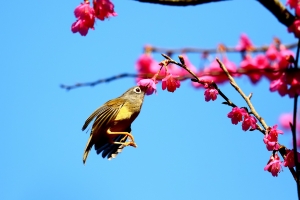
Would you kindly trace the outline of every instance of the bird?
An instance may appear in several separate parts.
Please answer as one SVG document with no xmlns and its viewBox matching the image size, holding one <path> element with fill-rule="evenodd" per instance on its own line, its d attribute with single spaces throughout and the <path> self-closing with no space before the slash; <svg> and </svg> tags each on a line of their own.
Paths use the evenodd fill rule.
<svg viewBox="0 0 300 200">
<path fill-rule="evenodd" d="M 132 122 L 136 119 L 140 112 L 144 99 L 145 92 L 142 88 L 138 86 L 134 86 L 129 89 L 124 93 L 120 96 L 114 99 L 108 101 L 101 106 L 92 113 L 86 120 L 82 128 L 83 132 L 89 125 L 93 121 L 89 139 L 84 150 L 83 159 L 83 164 L 85 164 L 90 151 L 93 145 L 97 154 L 102 153 L 103 158 L 107 157 L 109 160 L 116 157 L 118 153 L 122 151 L 124 147 L 129 146 L 137 147 L 132 134 L 131 133 L 131 126 Z"/>
</svg>

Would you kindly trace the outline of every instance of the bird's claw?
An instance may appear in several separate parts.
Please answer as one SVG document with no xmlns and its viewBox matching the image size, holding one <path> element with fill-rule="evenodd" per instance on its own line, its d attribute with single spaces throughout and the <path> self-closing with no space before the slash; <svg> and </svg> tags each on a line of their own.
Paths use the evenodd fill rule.
<svg viewBox="0 0 300 200">
<path fill-rule="evenodd" d="M 137 144 L 134 142 L 129 142 L 129 144 L 127 145 L 137 148 Z"/>
</svg>

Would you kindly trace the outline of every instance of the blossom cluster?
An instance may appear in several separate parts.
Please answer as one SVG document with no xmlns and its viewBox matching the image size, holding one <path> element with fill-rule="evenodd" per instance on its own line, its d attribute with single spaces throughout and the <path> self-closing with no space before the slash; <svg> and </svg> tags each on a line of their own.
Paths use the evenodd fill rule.
<svg viewBox="0 0 300 200">
<path fill-rule="evenodd" d="M 211 84 L 206 82 L 204 85 L 204 88 L 206 88 L 205 93 L 204 91 L 205 101 L 207 101 L 207 102 L 211 100 L 213 101 L 217 99 L 217 95 L 219 94 L 218 90 L 216 89 L 212 83 L 214 82 L 211 82 Z"/>
<path fill-rule="evenodd" d="M 290 6 L 290 8 L 295 10 L 295 15 L 296 13 L 297 18 L 293 23 L 293 24 L 288 27 L 288 32 L 293 33 L 296 38 L 300 38 L 300 19 L 299 21 L 300 13 L 300 7 L 299 0 L 287 0 L 287 1 L 286 5 Z"/>
<path fill-rule="evenodd" d="M 256 118 L 248 113 L 245 108 L 242 108 L 234 107 L 231 112 L 228 113 L 227 117 L 231 119 L 232 124 L 238 125 L 237 124 L 242 121 L 242 130 L 246 131 L 250 129 L 250 128 L 254 130 L 255 128 L 256 130 L 256 125 L 257 121 Z"/>
<path fill-rule="evenodd" d="M 283 162 L 281 161 L 277 153 L 273 153 L 270 158 L 267 164 L 264 169 L 265 170 L 269 171 L 273 176 L 278 176 L 278 173 L 282 170 L 282 166 L 291 168 L 294 167 L 295 167 L 294 156 L 294 151 L 292 150 L 286 150 L 286 155 Z M 298 162 L 300 159 L 300 153 L 297 152 Z"/>
<path fill-rule="evenodd" d="M 281 96 L 289 95 L 288 96 L 293 98 L 295 94 L 300 94 L 300 70 L 293 67 L 294 61 L 293 57 L 294 53 L 282 44 L 279 39 L 275 38 L 264 53 L 253 55 L 252 51 L 256 48 L 255 47 L 252 42 L 246 34 L 242 34 L 235 48 L 238 51 L 242 52 L 243 58 L 238 67 L 234 62 L 230 61 L 226 55 L 226 48 L 223 44 L 219 46 L 221 60 L 226 67 L 231 76 L 238 77 L 245 75 L 249 77 L 250 81 L 254 84 L 258 83 L 263 77 L 267 78 L 270 82 L 270 91 L 273 92 L 277 91 Z M 186 66 L 200 78 L 205 81 L 212 81 L 218 84 L 228 82 L 228 79 L 225 73 L 224 73 L 215 59 L 206 66 L 198 69 L 190 62 L 186 54 L 183 54 Z M 154 60 L 151 55 L 151 46 L 146 46 L 146 52 L 139 57 L 136 63 L 136 69 L 138 74 L 142 75 L 146 74 L 151 75 L 155 74 L 160 68 L 157 61 Z M 187 71 L 173 64 L 168 64 L 168 71 L 175 76 L 183 79 L 190 76 Z M 205 88 L 204 85 L 197 82 L 192 82 L 192 85 L 197 88 Z M 205 53 L 201 58 L 208 60 L 208 53 Z"/>
<path fill-rule="evenodd" d="M 277 125 L 272 126 L 274 127 L 269 127 L 266 131 L 266 133 L 263 139 L 263 141 L 266 145 L 267 150 L 269 151 L 273 151 L 273 153 L 264 169 L 265 170 L 269 171 L 273 176 L 278 176 L 278 173 L 282 170 L 282 166 L 287 167 L 293 167 L 295 166 L 294 161 L 294 155 L 293 150 L 286 150 L 286 155 L 283 162 L 280 159 L 277 153 L 278 150 L 279 152 L 280 146 L 278 142 L 278 134 L 283 134 L 283 132 L 282 131 L 277 129 Z M 249 114 L 245 108 L 242 108 L 234 107 L 231 112 L 229 112 L 227 116 L 231 119 L 231 123 L 236 125 L 240 122 L 242 122 L 242 130 L 247 131 L 250 127 L 252 130 L 257 128 L 256 122 L 258 121 L 255 118 Z M 298 159 L 300 162 L 300 153 L 298 153 Z"/>
<path fill-rule="evenodd" d="M 141 73 L 145 75 L 150 75 L 155 74 L 152 78 L 143 79 L 137 78 L 138 83 L 137 84 L 145 90 L 147 95 L 150 95 L 156 92 L 156 85 L 159 79 L 162 83 L 162 88 L 163 90 L 167 89 L 169 92 L 173 92 L 180 87 L 180 82 L 179 77 L 186 76 L 190 73 L 186 69 L 180 68 L 174 64 L 170 63 L 170 60 L 165 60 L 159 63 L 152 59 L 149 53 L 149 48 L 146 53 L 141 56 L 138 60 L 136 65 L 136 69 Z M 202 78 L 200 82 L 206 90 L 204 91 L 205 101 L 213 101 L 217 99 L 218 92 L 214 85 L 214 81 L 210 79 L 204 79 Z M 185 67 L 192 71 L 196 71 L 196 68 L 193 66 L 185 55 L 181 55 L 181 57 L 184 61 Z"/>
<path fill-rule="evenodd" d="M 268 129 L 266 132 L 266 133 L 263 139 L 264 143 L 266 144 L 267 150 L 271 151 L 278 150 L 279 150 L 279 146 L 280 147 L 278 143 L 278 134 L 282 134 L 284 133 L 280 130 L 277 130 L 277 125 L 275 125 L 271 128 L 270 126 Z"/>
<path fill-rule="evenodd" d="M 114 16 L 118 15 L 117 14 L 114 10 L 114 4 L 109 0 L 93 0 L 93 7 L 90 6 L 90 2 L 87 0 L 83 0 L 85 1 L 75 8 L 74 13 L 75 17 L 77 18 L 76 22 L 73 23 L 71 27 L 72 32 L 75 33 L 79 32 L 82 36 L 86 36 L 88 32 L 89 28 L 90 29 L 94 30 L 94 27 L 95 19 L 98 19 L 102 21 L 109 17 Z"/>
<path fill-rule="evenodd" d="M 152 95 L 150 94 L 156 93 L 156 85 L 158 82 L 158 77 L 159 75 L 161 82 L 162 80 L 162 88 L 163 90 L 167 89 L 169 92 L 173 92 L 178 88 L 180 87 L 180 82 L 178 78 L 178 76 L 172 74 L 172 65 L 170 65 L 169 61 L 165 60 L 159 63 L 159 64 L 155 63 L 154 64 L 152 59 L 150 59 L 146 54 L 142 59 L 138 60 L 139 64 L 138 66 L 150 66 L 151 70 L 155 73 L 153 77 L 152 78 L 144 79 L 138 79 L 138 83 L 137 83 L 141 88 L 145 90 L 147 95 Z"/>
</svg>

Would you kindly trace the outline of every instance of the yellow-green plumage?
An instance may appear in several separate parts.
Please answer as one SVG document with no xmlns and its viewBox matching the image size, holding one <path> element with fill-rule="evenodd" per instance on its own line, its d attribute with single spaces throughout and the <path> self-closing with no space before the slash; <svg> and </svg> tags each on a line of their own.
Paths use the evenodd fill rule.
<svg viewBox="0 0 300 200">
<path fill-rule="evenodd" d="M 108 134 L 108 129 L 112 132 L 131 132 L 131 123 L 135 120 L 139 113 L 144 99 L 144 92 L 137 85 L 127 90 L 124 94 L 117 98 L 111 100 L 107 102 L 92 113 L 87 119 L 82 128 L 84 131 L 93 120 L 94 120 L 88 142 L 87 142 L 83 157 L 83 163 L 85 163 L 90 150 L 94 144 L 96 150 L 98 155 L 102 152 L 103 158 L 107 157 L 108 159 L 113 158 L 119 153 L 121 152 L 125 145 L 113 143 L 123 143 L 127 141 L 128 135 L 116 134 Z"/>
</svg>

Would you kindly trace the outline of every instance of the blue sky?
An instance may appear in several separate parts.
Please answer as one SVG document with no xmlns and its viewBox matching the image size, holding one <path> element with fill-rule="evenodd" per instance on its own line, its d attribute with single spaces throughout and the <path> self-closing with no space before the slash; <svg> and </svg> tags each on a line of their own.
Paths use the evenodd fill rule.
<svg viewBox="0 0 300 200">
<path fill-rule="evenodd" d="M 134 65 L 145 44 L 171 48 L 192 47 L 212 48 L 221 43 L 231 46 L 236 46 L 240 33 L 247 33 L 255 45 L 269 45 L 275 35 L 285 43 L 296 42 L 295 38 L 264 8 L 257 1 L 232 1 L 185 7 L 170 7 L 122 0 L 114 2 L 118 16 L 103 22 L 98 21 L 94 31 L 90 31 L 86 37 L 71 33 L 70 26 L 75 20 L 73 10 L 81 1 L 39 2 L 20 1 L 13 5 L 8 1 L 1 2 L 3 8 L 0 14 L 2 21 L 0 53 L 2 81 L 0 85 L 1 95 L 1 121 L 0 148 L 1 164 L 0 173 L 1 199 L 13 200 L 24 199 L 171 199 L 224 199 L 239 200 L 275 198 L 282 199 L 296 199 L 296 185 L 287 168 L 275 178 L 263 170 L 270 156 L 262 140 L 263 136 L 258 132 L 243 132 L 240 125 L 234 126 L 226 116 L 231 109 L 221 104 L 221 99 L 208 103 L 204 101 L 203 91 L 192 88 L 188 80 L 184 82 L 178 91 L 171 93 L 159 89 L 157 95 L 147 96 L 140 115 L 132 125 L 133 134 L 138 145 L 136 149 L 128 147 L 114 160 L 104 160 L 92 150 L 85 166 L 82 163 L 82 154 L 89 135 L 80 129 L 87 117 L 98 107 L 108 100 L 116 97 L 135 84 L 133 78 L 126 78 L 99 85 L 93 88 L 88 87 L 76 89 L 68 92 L 60 88 L 59 84 L 73 84 L 79 82 L 91 81 L 125 72 L 135 73 Z M 245 76 L 237 80 L 246 93 L 254 92 L 252 100 L 257 110 L 271 127 L 278 122 L 278 115 L 292 110 L 293 100 L 286 97 L 282 98 L 276 93 L 269 93 L 269 82 L 264 79 L 254 87 Z M 220 87 L 238 106 L 247 105 L 228 83 Z M 283 144 L 290 146 L 291 134 L 287 133 L 278 140 Z M 199 55 L 189 55 L 194 65 L 199 66 Z M 239 61 L 240 55 L 229 54 L 231 60 Z M 153 55 L 157 60 L 161 59 L 160 55 Z"/>
</svg>

